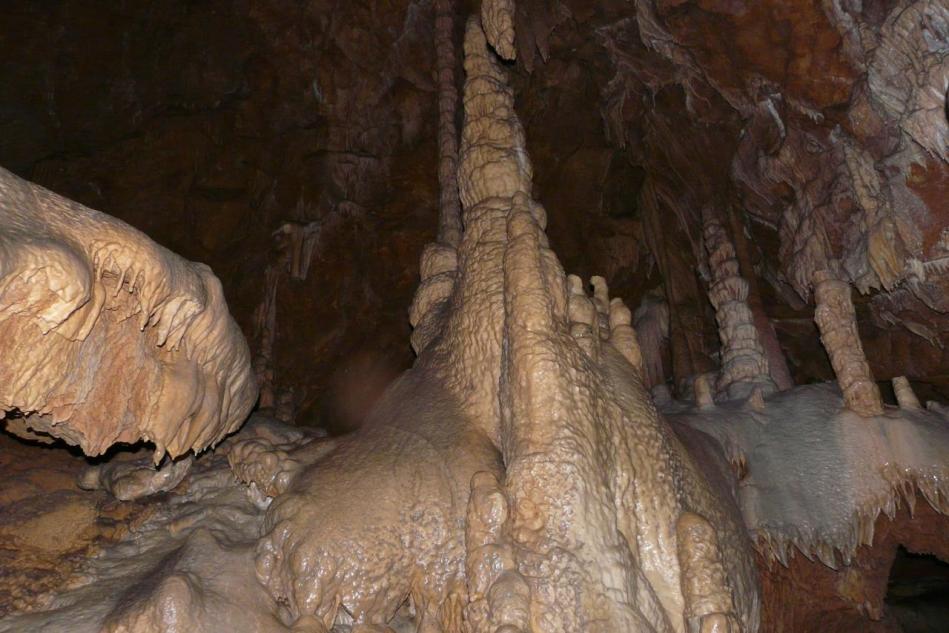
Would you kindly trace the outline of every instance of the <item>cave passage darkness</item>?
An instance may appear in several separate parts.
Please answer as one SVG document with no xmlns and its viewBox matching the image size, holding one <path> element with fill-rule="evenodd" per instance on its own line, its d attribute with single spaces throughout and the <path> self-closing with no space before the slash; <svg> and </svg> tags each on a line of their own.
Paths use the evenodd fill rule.
<svg viewBox="0 0 949 633">
<path fill-rule="evenodd" d="M 505 36 L 517 58 L 497 61 L 512 90 L 514 108 L 529 161 L 527 204 L 565 272 L 580 277 L 561 300 L 574 326 L 589 302 L 591 335 L 569 331 L 595 359 L 628 308 L 634 352 L 624 353 L 691 455 L 705 456 L 713 439 L 730 472 L 752 473 L 739 484 L 717 470 L 705 478 L 735 495 L 755 548 L 751 559 L 759 575 L 761 631 L 944 631 L 949 531 L 949 453 L 949 263 L 949 9 L 943 0 L 493 0 L 502 28 L 483 16 L 488 43 L 504 57 Z M 277 520 L 254 515 L 373 415 L 396 379 L 450 335 L 452 289 L 432 300 L 425 278 L 465 270 L 465 242 L 445 237 L 445 173 L 458 173 L 464 214 L 487 186 L 464 170 L 471 141 L 462 132 L 467 94 L 446 106 L 446 90 L 464 91 L 466 19 L 484 10 L 475 0 L 305 0 L 10 0 L 0 21 L 0 166 L 25 180 L 123 221 L 174 253 L 212 268 L 236 327 L 226 340 L 246 339 L 251 369 L 238 357 L 212 361 L 252 374 L 260 390 L 253 416 L 263 422 L 216 464 L 201 456 L 155 483 L 121 465 L 151 460 L 137 445 L 91 462 L 72 452 L 0 436 L 0 632 L 40 630 L 28 614 L 49 611 L 66 587 L 80 587 L 82 562 L 153 526 L 174 526 L 193 500 L 167 491 L 200 488 L 230 467 L 261 498 L 232 504 L 248 544 Z M 130 589 L 124 607 L 83 620 L 93 631 L 218 630 L 139 614 L 140 591 Z M 780 419 L 816 418 L 798 428 L 844 455 L 832 465 L 821 455 L 784 467 L 779 462 Z M 16 233 L 17 198 L 0 205 L 0 241 L 0 330 L 17 302 L 4 296 L 8 241 L 54 238 Z M 284 611 L 247 625 L 262 630 L 324 631 L 301 616 L 273 575 L 267 588 Z M 880 431 L 880 440 L 856 439 L 843 417 L 896 418 L 902 410 L 926 432 Z M 790 511 L 769 485 L 827 467 L 827 478 L 796 484 L 812 496 Z M 389 625 L 401 632 L 425 621 L 425 603 L 412 592 Z M 171 457 L 221 441 L 196 429 L 168 444 Z M 12 433 L 30 422 L 0 389 L 0 417 Z M 256 546 L 258 570 L 236 592 L 257 609 L 262 545 Z M 174 556 L 202 570 L 204 551 L 189 540 Z M 270 452 L 280 475 L 234 465 Z M 0 364 L 14 365 L 14 337 L 0 334 Z M 447 168 L 442 121 L 462 148 Z M 363 626 L 342 597 L 337 627 Z M 118 481 L 127 475 L 156 495 L 122 493 Z M 875 466 L 859 464 L 861 451 L 898 455 Z M 222 567 L 239 569 L 237 549 L 223 548 Z M 449 325 L 436 336 L 425 329 L 443 312 Z M 506 350 L 499 380 L 519 362 Z M 870 471 L 883 488 L 860 487 Z M 751 511 L 747 488 L 764 497 Z M 10 386 L 28 369 L 8 370 Z M 223 492 L 208 506 L 224 512 Z M 173 588 L 155 604 L 184 595 Z"/>
</svg>

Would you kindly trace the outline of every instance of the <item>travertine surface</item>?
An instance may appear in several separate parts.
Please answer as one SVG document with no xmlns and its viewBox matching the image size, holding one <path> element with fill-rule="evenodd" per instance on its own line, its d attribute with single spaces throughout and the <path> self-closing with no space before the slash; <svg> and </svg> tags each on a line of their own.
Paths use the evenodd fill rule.
<svg viewBox="0 0 949 633">
<path fill-rule="evenodd" d="M 0 412 L 18 411 L 26 417 L 8 420 L 7 429 L 26 438 L 45 433 L 79 446 L 88 455 L 99 455 L 115 442 L 153 441 L 156 462 L 167 452 L 173 456 L 204 449 L 236 429 L 244 420 L 256 398 L 247 345 L 228 312 L 219 283 L 208 267 L 189 262 L 156 244 L 140 232 L 111 217 L 79 205 L 0 169 L 0 355 Z"/>
<path fill-rule="evenodd" d="M 82 492 L 85 512 L 76 512 L 77 502 L 62 505 L 53 515 L 39 515 L 36 525 L 53 538 L 64 557 L 97 532 L 102 535 L 82 557 L 61 559 L 58 583 L 32 604 L 0 619 L 2 633 L 45 631 L 51 633 L 281 633 L 287 631 L 278 618 L 279 608 L 254 577 L 253 555 L 263 516 L 260 506 L 267 502 L 233 478 L 226 456 L 217 451 L 198 457 L 185 482 L 163 495 L 131 504 L 103 500 L 104 493 Z M 235 440 L 261 437 L 257 424 L 251 424 Z M 35 503 L 23 505 L 28 509 L 45 508 Z M 36 547 L 52 548 L 37 541 Z"/>
</svg>

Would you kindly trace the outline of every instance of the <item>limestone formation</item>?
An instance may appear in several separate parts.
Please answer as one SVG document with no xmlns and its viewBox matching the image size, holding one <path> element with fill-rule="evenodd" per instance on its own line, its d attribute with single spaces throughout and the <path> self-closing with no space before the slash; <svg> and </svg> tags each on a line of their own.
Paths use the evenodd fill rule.
<svg viewBox="0 0 949 633">
<path fill-rule="evenodd" d="M 481 5 L 481 20 L 487 40 L 496 53 L 506 60 L 512 60 L 516 57 L 515 38 L 515 0 L 485 0 Z"/>
<path fill-rule="evenodd" d="M 457 9 L 455 0 L 437 0 L 435 4 L 435 54 L 438 91 L 438 137 L 439 159 L 438 169 L 439 191 L 439 212 L 438 241 L 454 248 L 460 243 L 462 230 L 460 201 L 458 197 L 457 171 L 458 153 L 458 138 L 456 122 L 458 96 L 455 75 L 458 59 L 455 52 L 454 33 L 455 17 Z"/>
<path fill-rule="evenodd" d="M 421 625 L 457 631 L 464 616 L 478 630 L 581 631 L 591 619 L 601 620 L 605 630 L 683 631 L 690 627 L 757 628 L 755 581 L 742 532 L 727 509 L 729 500 L 715 495 L 650 404 L 641 382 L 642 366 L 628 308 L 608 298 L 606 284 L 595 278 L 592 302 L 575 282 L 568 301 L 566 279 L 544 236 L 545 213 L 529 196 L 531 172 L 511 94 L 475 20 L 466 32 L 466 114 L 459 181 L 465 217 L 456 278 L 436 329 L 413 367 L 391 387 L 361 430 L 291 469 L 272 466 L 289 461 L 294 451 L 241 450 L 239 462 L 269 460 L 271 468 L 240 467 L 274 494 L 257 554 L 258 577 L 276 601 L 287 604 L 288 620 L 321 632 L 350 617 L 357 628 L 381 627 L 394 619 L 407 596 Z M 676 537 L 679 521 L 690 522 L 681 543 Z"/>
<path fill-rule="evenodd" d="M 826 269 L 814 274 L 814 294 L 816 303 L 815 318 L 821 334 L 821 340 L 831 359 L 847 407 L 861 415 L 868 416 L 880 415 L 883 411 L 879 390 L 869 369 L 856 326 L 856 320 L 849 284 L 836 278 Z"/>
<path fill-rule="evenodd" d="M 7 422 L 7 429 L 24 436 L 51 435 L 81 447 L 86 454 L 98 455 L 117 442 L 133 443 L 143 439 L 154 443 L 156 464 L 166 452 L 174 457 L 212 445 L 240 426 L 257 397 L 246 342 L 227 311 L 219 282 L 205 265 L 191 263 L 162 248 L 133 228 L 0 170 L 0 354 L 0 412 L 23 414 Z"/>
<path fill-rule="evenodd" d="M 188 473 L 193 463 L 193 456 L 189 455 L 176 461 L 169 460 L 158 468 L 148 459 L 142 458 L 125 461 L 116 459 L 106 463 L 92 466 L 80 475 L 78 482 L 79 487 L 88 490 L 106 489 L 113 497 L 122 501 L 130 501 L 146 497 L 161 492 L 166 492 L 176 487 Z"/>
<path fill-rule="evenodd" d="M 255 347 L 252 363 L 259 391 L 258 405 L 262 409 L 273 409 L 276 404 L 274 366 L 274 352 L 277 330 L 277 290 L 281 275 L 279 266 L 272 264 L 267 267 L 264 276 L 264 290 L 263 297 L 254 314 L 254 334 L 253 339 Z"/>
<path fill-rule="evenodd" d="M 740 276 L 735 250 L 722 225 L 711 212 L 706 211 L 704 226 L 704 242 L 708 255 L 712 279 L 709 290 L 709 297 L 715 309 L 722 343 L 721 368 L 717 388 L 719 395 L 735 399 L 746 397 L 758 386 L 769 392 L 777 389 L 770 377 L 768 358 L 765 353 L 747 301 L 748 293 L 748 282 Z"/>
<path fill-rule="evenodd" d="M 637 339 L 643 354 L 647 385 L 651 388 L 664 383 L 666 369 L 663 364 L 663 347 L 669 336 L 669 307 L 658 295 L 646 295 L 635 311 L 633 324 L 637 335 Z"/>
<path fill-rule="evenodd" d="M 458 137 L 455 120 L 458 98 L 455 82 L 456 54 L 453 40 L 456 8 L 454 0 L 437 0 L 435 8 L 435 52 L 438 93 L 438 153 L 439 211 L 436 241 L 427 245 L 421 257 L 420 268 L 421 283 L 417 289 L 409 314 L 413 331 L 411 343 L 416 353 L 420 353 L 436 335 L 446 309 L 446 302 L 454 290 L 458 266 L 458 253 L 463 227 L 458 185 Z"/>
<path fill-rule="evenodd" d="M 870 308 L 902 324 L 904 300 L 942 309 L 948 246 L 914 231 L 936 224 L 918 207 L 902 208 L 907 178 L 922 155 L 945 157 L 944 124 L 936 110 L 945 28 L 938 2 L 826 3 L 799 20 L 775 20 L 786 8 L 745 3 L 571 3 L 522 2 L 518 11 L 519 85 L 556 96 L 558 85 L 528 60 L 553 45 L 571 49 L 558 74 L 595 79 L 601 44 L 616 67 L 606 126 L 625 145 L 604 163 L 597 148 L 580 147 L 555 177 L 534 183 L 534 166 L 551 164 L 550 149 L 539 142 L 532 162 L 504 63 L 514 56 L 514 0 L 486 0 L 465 28 L 464 126 L 456 139 L 453 27 L 458 2 L 435 0 L 396 14 L 424 35 L 420 56 L 434 55 L 438 158 L 438 228 L 419 260 L 419 282 L 409 312 L 416 362 L 391 383 L 356 430 L 333 437 L 256 415 L 212 452 L 155 465 L 136 452 L 53 473 L 59 487 L 13 470 L 0 450 L 0 524 L 0 632 L 122 633 L 247 631 L 311 633 L 728 633 L 835 628 L 837 619 L 760 621 L 786 595 L 792 617 L 815 577 L 831 583 L 841 609 L 882 617 L 881 571 L 871 587 L 861 565 L 885 514 L 911 530 L 914 506 L 931 538 L 903 541 L 888 533 L 884 546 L 945 544 L 937 532 L 949 518 L 949 438 L 943 406 L 930 401 L 924 410 L 905 377 L 892 379 L 898 407 L 883 405 L 861 346 L 850 290 L 880 289 Z M 0 363 L 0 399 L 10 430 L 59 434 L 91 451 L 143 437 L 173 455 L 214 442 L 237 426 L 255 397 L 246 350 L 209 271 L 170 254 L 126 226 L 0 172 L 0 350 L 16 362 Z M 366 53 L 372 33 L 356 28 L 324 44 L 381 72 L 383 87 L 307 75 L 305 93 L 320 118 L 358 104 L 351 121 L 331 123 L 320 151 L 342 193 L 370 206 L 364 183 L 375 170 L 435 172 L 412 113 L 426 108 L 415 101 L 410 65 Z M 736 260 L 761 276 L 805 314 L 808 298 L 839 382 L 775 391 Z M 550 181 L 571 172 L 599 187 L 643 160 L 642 152 L 653 152 L 640 190 L 621 190 L 607 239 L 582 245 L 591 252 L 614 237 L 619 251 L 648 242 L 649 271 L 620 264 L 600 276 L 574 252 L 563 257 L 585 275 L 567 275 L 553 250 L 572 229 Z M 264 273 L 266 289 L 253 322 L 262 407 L 292 419 L 298 400 L 274 383 L 278 279 L 328 278 L 341 268 L 309 263 L 325 225 L 303 212 L 277 232 L 286 247 Z M 781 248 L 777 258 L 738 255 L 717 221 L 695 222 L 694 211 L 721 198 L 702 170 L 740 189 L 742 202 Z M 723 77 L 705 33 L 688 27 L 697 14 L 715 16 L 713 45 L 767 41 L 769 58 L 756 61 L 754 79 Z M 846 67 L 822 67 L 827 51 L 784 59 L 785 36 L 871 57 L 851 98 Z M 836 81 L 849 110 L 832 100 L 822 112 L 775 83 L 774 72 L 801 92 Z M 340 249 L 380 245 L 380 261 L 425 241 L 373 243 L 359 224 Z M 407 160 L 377 165 L 373 139 L 402 132 Z M 400 98 L 399 129 L 367 114 L 380 91 Z M 700 277 L 708 278 L 722 336 L 722 373 L 713 371 L 714 330 Z M 673 144 L 671 111 L 706 126 L 685 145 Z M 662 290 L 633 315 L 622 298 L 658 285 Z M 359 282 L 358 261 L 341 276 L 378 304 L 387 300 Z M 821 31 L 829 20 L 843 29 L 859 10 L 875 28 Z M 281 315 L 281 338 L 338 362 L 340 357 L 287 335 Z M 533 191 L 544 193 L 560 233 L 547 236 L 547 215 Z M 315 48 L 276 28 L 278 47 Z M 347 31 L 344 2 L 330 21 L 334 31 Z M 338 218 L 359 205 L 347 200 L 322 217 Z M 37 396 L 7 401 L 10 383 Z M 412 50 L 411 36 L 400 37 L 393 58 Z M 675 373 L 675 389 L 692 403 L 673 399 L 665 374 Z M 673 369 L 662 366 L 665 340 L 672 342 Z M 524 121 L 549 122 L 528 102 Z M 555 36 L 545 9 L 565 17 Z M 647 120 L 638 136 L 625 117 Z M 617 23 L 587 32 L 606 14 Z M 238 98 L 239 120 L 254 116 Z M 804 576 L 801 557 L 820 569 Z M 814 63 L 801 82 L 799 61 Z M 384 15 L 369 2 L 366 20 Z M 748 27 L 731 39 L 733 21 Z M 867 132 L 878 115 L 887 125 Z"/>
</svg>

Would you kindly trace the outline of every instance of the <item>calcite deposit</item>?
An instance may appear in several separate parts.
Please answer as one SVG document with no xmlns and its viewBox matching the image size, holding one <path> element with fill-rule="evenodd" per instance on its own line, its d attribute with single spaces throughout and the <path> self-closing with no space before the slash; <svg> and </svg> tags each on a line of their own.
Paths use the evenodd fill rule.
<svg viewBox="0 0 949 633">
<path fill-rule="evenodd" d="M 240 427 L 257 398 L 246 342 L 227 311 L 219 281 L 205 265 L 193 264 L 159 246 L 129 226 L 0 170 L 0 355 L 0 411 L 20 413 L 6 422 L 7 430 L 25 437 L 52 436 L 81 447 L 87 455 L 99 455 L 115 443 L 153 442 L 156 464 L 167 453 L 175 457 L 192 450 L 201 451 Z"/>
</svg>

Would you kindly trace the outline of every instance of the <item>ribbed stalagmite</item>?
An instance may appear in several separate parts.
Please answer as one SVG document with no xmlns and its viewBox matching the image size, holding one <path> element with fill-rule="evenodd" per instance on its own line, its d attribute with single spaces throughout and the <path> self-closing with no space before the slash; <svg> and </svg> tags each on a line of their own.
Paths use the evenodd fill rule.
<svg viewBox="0 0 949 633">
<path fill-rule="evenodd" d="M 735 255 L 735 250 L 721 222 L 707 210 L 704 214 L 704 239 L 712 275 L 709 297 L 716 311 L 722 345 L 721 372 L 718 379 L 717 390 L 718 394 L 732 399 L 746 397 L 757 387 L 769 392 L 777 390 L 770 376 L 768 360 L 761 343 L 752 313 L 747 303 L 748 282 L 739 275 L 739 264 Z"/>
<path fill-rule="evenodd" d="M 692 627 L 756 628 L 756 599 L 753 576 L 740 528 L 709 489 L 655 411 L 642 384 L 642 361 L 628 309 L 618 300 L 611 301 L 604 278 L 591 278 L 592 299 L 578 277 L 566 277 L 545 236 L 546 216 L 541 206 L 530 198 L 531 174 L 522 131 L 513 110 L 513 97 L 497 61 L 487 52 L 485 38 L 476 20 L 468 24 L 465 45 L 467 69 L 465 139 L 477 139 L 467 173 L 463 159 L 462 194 L 466 215 L 486 205 L 506 218 L 506 231 L 499 244 L 503 250 L 503 319 L 500 379 L 500 444 L 507 473 L 501 486 L 508 529 L 495 529 L 469 553 L 469 585 L 487 596 L 488 612 L 513 614 L 508 622 L 492 621 L 476 631 L 518 630 L 526 608 L 532 631 L 561 632 L 585 630 L 594 619 L 598 630 L 680 631 Z M 492 542 L 500 552 L 512 552 L 516 567 L 499 576 L 497 567 L 470 565 L 484 556 L 482 542 Z M 699 524 L 700 543 L 677 542 L 676 525 L 687 516 Z M 725 561 L 725 574 L 708 573 Z"/>
<path fill-rule="evenodd" d="M 855 311 L 851 296 L 851 286 L 828 270 L 824 269 L 816 272 L 813 277 L 814 294 L 816 303 L 815 316 L 822 342 L 829 356 L 847 407 L 863 416 L 879 415 L 883 411 L 880 391 L 874 380 L 863 349 L 857 328 Z"/>
<path fill-rule="evenodd" d="M 438 96 L 438 143 L 439 217 L 437 242 L 456 248 L 460 244 L 462 231 L 460 202 L 458 196 L 457 172 L 458 152 L 458 136 L 456 122 L 458 95 L 455 79 L 457 60 L 453 38 L 456 9 L 456 0 L 436 0 L 434 38 Z"/>
</svg>

